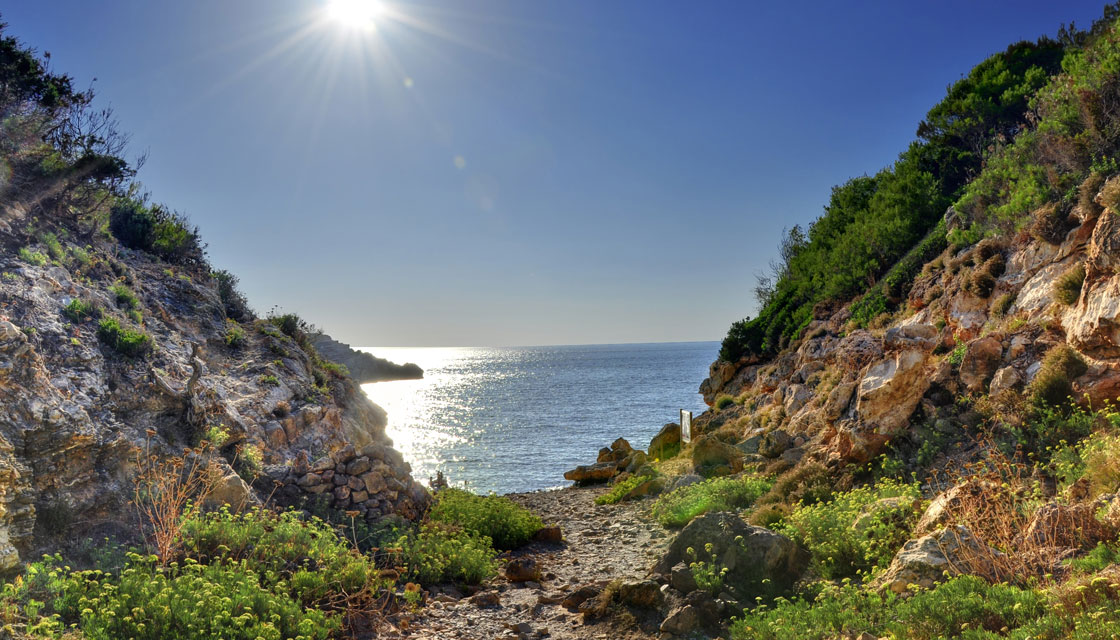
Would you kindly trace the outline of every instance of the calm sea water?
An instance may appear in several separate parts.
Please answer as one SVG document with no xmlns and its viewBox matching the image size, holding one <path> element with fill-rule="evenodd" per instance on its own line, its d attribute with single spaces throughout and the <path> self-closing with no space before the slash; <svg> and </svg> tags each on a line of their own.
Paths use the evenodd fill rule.
<svg viewBox="0 0 1120 640">
<path fill-rule="evenodd" d="M 706 407 L 697 391 L 719 349 L 718 342 L 508 348 L 369 348 L 365 350 L 396 362 L 415 362 L 425 370 L 424 380 L 384 382 L 362 386 L 371 399 L 388 411 L 388 433 L 411 466 L 416 478 L 425 481 L 440 469 L 452 484 L 480 492 L 506 493 L 564 486 L 563 472 L 577 465 L 593 463 L 598 450 L 620 436 L 642 449 L 665 423 L 678 421 L 680 408 L 698 413 Z"/>
</svg>

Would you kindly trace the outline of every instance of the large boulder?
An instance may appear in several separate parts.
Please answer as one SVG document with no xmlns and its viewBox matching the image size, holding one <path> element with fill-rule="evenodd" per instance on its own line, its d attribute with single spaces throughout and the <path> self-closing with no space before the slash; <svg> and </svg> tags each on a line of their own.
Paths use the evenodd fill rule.
<svg viewBox="0 0 1120 640">
<path fill-rule="evenodd" d="M 692 452 L 692 459 L 694 467 L 699 474 L 709 476 L 734 474 L 743 470 L 745 454 L 736 447 L 720 440 L 713 434 L 705 434 L 694 442 Z"/>
<path fill-rule="evenodd" d="M 1071 346 L 1088 355 L 1098 358 L 1120 358 L 1120 276 L 1114 275 L 1100 282 L 1090 283 L 1087 279 L 1080 301 L 1063 316 L 1063 325 L 1067 333 L 1067 340 Z"/>
<path fill-rule="evenodd" d="M 680 450 L 681 444 L 681 425 L 674 423 L 670 423 L 665 425 L 651 441 L 648 448 L 648 456 L 650 457 L 664 460 L 676 456 Z"/>
<path fill-rule="evenodd" d="M 665 554 L 655 565 L 653 572 L 669 576 L 678 563 L 688 563 L 696 561 L 713 562 L 726 571 L 723 586 L 740 602 L 753 602 L 756 597 L 770 598 L 787 593 L 806 569 L 809 559 L 807 552 L 787 537 L 765 528 L 748 524 L 737 515 L 729 512 L 715 512 L 698 516 L 682 529 Z"/>
<path fill-rule="evenodd" d="M 913 324 L 894 328 L 888 329 L 884 338 L 884 344 L 889 349 L 907 350 L 912 349 L 931 351 L 936 347 L 939 341 L 939 332 L 934 326 L 927 324 Z"/>
<path fill-rule="evenodd" d="M 991 578 L 996 577 L 996 567 L 1003 553 L 990 547 L 975 537 L 967 527 L 956 525 L 907 542 L 897 553 L 879 582 L 881 586 L 897 594 L 907 594 L 911 587 L 930 588 L 949 577 L 964 574 L 980 575 Z"/>
<path fill-rule="evenodd" d="M 908 426 L 910 418 L 930 384 L 930 379 L 924 368 L 930 354 L 920 350 L 907 350 L 885 358 L 867 368 L 859 384 L 856 408 L 857 420 L 846 420 L 837 425 L 837 433 L 834 439 L 834 450 L 839 457 L 847 461 L 864 462 L 874 457 L 893 436 Z"/>
<path fill-rule="evenodd" d="M 564 473 L 564 478 L 579 484 L 588 484 L 605 482 L 609 480 L 619 473 L 619 469 L 617 463 L 611 462 L 604 462 L 591 465 L 582 465 L 575 468 Z"/>
<path fill-rule="evenodd" d="M 1002 343 L 994 337 L 979 338 L 969 343 L 959 370 L 960 379 L 971 393 L 983 392 L 992 377 L 998 369 L 1002 356 Z"/>
</svg>

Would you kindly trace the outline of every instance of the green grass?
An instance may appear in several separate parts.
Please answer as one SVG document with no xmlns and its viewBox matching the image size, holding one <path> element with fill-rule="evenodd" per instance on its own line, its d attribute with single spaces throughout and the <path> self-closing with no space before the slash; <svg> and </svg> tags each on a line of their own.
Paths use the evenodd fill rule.
<svg viewBox="0 0 1120 640">
<path fill-rule="evenodd" d="M 63 315 L 73 322 L 80 323 L 90 319 L 99 317 L 100 311 L 98 307 L 92 302 L 78 298 L 74 298 L 63 308 Z"/>
<path fill-rule="evenodd" d="M 741 476 L 715 478 L 676 489 L 659 497 L 652 507 L 651 514 L 665 527 L 682 527 L 695 517 L 707 512 L 732 510 L 749 507 L 760 497 L 768 492 L 773 484 L 771 480 L 755 476 Z"/>
<path fill-rule="evenodd" d="M 638 476 L 636 475 L 615 484 L 608 493 L 599 496 L 593 501 L 598 505 L 602 505 L 615 504 L 619 502 L 631 491 L 643 482 L 647 480 L 649 476 Z"/>
<path fill-rule="evenodd" d="M 126 309 L 131 310 L 139 309 L 140 303 L 135 293 L 123 284 L 116 284 L 110 287 L 110 292 L 114 295 L 115 301 L 118 305 L 123 305 Z"/>
<path fill-rule="evenodd" d="M 100 321 L 98 331 L 98 337 L 102 342 L 122 355 L 133 358 L 145 356 L 152 348 L 152 339 L 143 332 L 123 327 L 117 319 L 112 317 L 106 317 Z"/>
<path fill-rule="evenodd" d="M 32 251 L 29 247 L 24 247 L 19 250 L 18 254 L 20 259 L 34 266 L 42 266 L 48 263 L 49 259 L 47 255 L 37 251 Z"/>
<path fill-rule="evenodd" d="M 528 542 L 537 531 L 543 527 L 541 519 L 528 510 L 518 505 L 508 498 L 494 495 L 481 496 L 459 489 L 449 488 L 439 491 L 429 514 L 430 520 L 456 526 L 473 535 L 489 538 L 496 548 L 506 550 L 516 548 Z"/>
</svg>

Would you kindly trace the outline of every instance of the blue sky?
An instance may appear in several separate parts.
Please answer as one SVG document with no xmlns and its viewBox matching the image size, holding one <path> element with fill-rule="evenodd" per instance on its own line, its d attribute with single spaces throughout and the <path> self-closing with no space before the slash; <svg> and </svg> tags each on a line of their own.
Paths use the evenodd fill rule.
<svg viewBox="0 0 1120 640">
<path fill-rule="evenodd" d="M 374 29 L 356 29 L 325 19 L 323 0 L 43 0 L 0 3 L 10 33 L 52 56 L 54 68 L 95 86 L 103 104 L 112 104 L 136 151 L 151 151 L 140 178 L 157 199 L 186 214 L 201 228 L 213 265 L 235 272 L 256 310 L 292 310 L 352 344 L 395 346 L 525 345 L 721 339 L 730 323 L 754 312 L 751 286 L 773 256 L 782 229 L 817 218 L 833 184 L 886 166 L 910 143 L 921 116 L 973 65 L 1012 42 L 1054 33 L 1063 21 L 1085 27 L 1102 12 L 1101 2 L 729 2 L 457 0 L 384 1 Z"/>
</svg>

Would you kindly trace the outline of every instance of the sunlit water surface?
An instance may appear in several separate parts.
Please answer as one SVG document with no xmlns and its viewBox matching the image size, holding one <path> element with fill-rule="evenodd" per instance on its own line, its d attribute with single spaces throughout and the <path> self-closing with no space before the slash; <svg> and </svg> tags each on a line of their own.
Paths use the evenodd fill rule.
<svg viewBox="0 0 1120 640">
<path fill-rule="evenodd" d="M 705 408 L 697 389 L 720 348 L 717 342 L 506 348 L 373 348 L 362 349 L 395 362 L 415 362 L 425 370 L 424 380 L 384 382 L 362 385 L 369 397 L 388 412 L 388 432 L 420 481 L 442 470 L 452 484 L 475 491 L 504 493 L 566 486 L 563 472 L 577 465 L 593 463 L 599 449 L 621 435 L 642 449 L 665 423 L 678 421 L 680 408 L 698 413 Z"/>
</svg>

